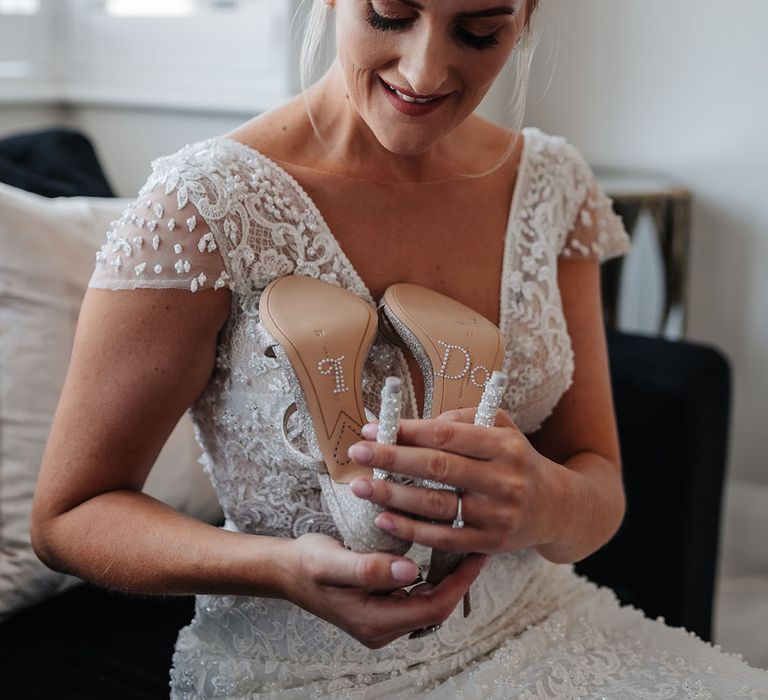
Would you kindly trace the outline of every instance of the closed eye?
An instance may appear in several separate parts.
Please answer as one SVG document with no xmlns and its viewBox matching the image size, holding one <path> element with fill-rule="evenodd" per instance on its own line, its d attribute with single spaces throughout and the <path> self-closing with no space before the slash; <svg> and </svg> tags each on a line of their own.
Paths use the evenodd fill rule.
<svg viewBox="0 0 768 700">
<path fill-rule="evenodd" d="M 400 31 L 408 29 L 416 21 L 415 17 L 396 18 L 384 16 L 375 10 L 373 6 L 369 1 L 367 19 L 368 23 L 374 28 L 381 31 Z M 457 40 L 465 45 L 478 50 L 486 50 L 499 44 L 498 31 L 487 35 L 477 35 L 457 24 L 454 30 L 454 34 Z"/>
<path fill-rule="evenodd" d="M 415 18 L 392 18 L 383 16 L 376 11 L 371 3 L 369 3 L 367 19 L 368 23 L 373 27 L 382 31 L 394 31 L 406 29 L 414 23 Z"/>
<path fill-rule="evenodd" d="M 498 31 L 488 35 L 479 36 L 474 34 L 459 26 L 457 26 L 455 30 L 457 38 L 467 45 L 478 50 L 483 50 L 491 48 L 499 44 Z"/>
</svg>

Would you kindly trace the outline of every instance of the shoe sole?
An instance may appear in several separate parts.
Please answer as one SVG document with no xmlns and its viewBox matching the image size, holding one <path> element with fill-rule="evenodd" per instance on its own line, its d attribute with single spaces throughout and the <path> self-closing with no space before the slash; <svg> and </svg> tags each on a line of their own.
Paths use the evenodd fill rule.
<svg viewBox="0 0 768 700">
<path fill-rule="evenodd" d="M 366 302 L 347 290 L 310 277 L 285 276 L 271 282 L 262 293 L 259 306 L 260 318 L 265 327 L 280 344 L 291 363 L 304 396 L 321 453 L 331 478 L 338 483 L 349 484 L 356 476 L 371 476 L 372 469 L 357 464 L 348 458 L 347 449 L 362 438 L 361 429 L 366 422 L 362 391 L 363 368 L 377 331 L 377 315 Z"/>
<path fill-rule="evenodd" d="M 505 342 L 502 333 L 492 322 L 465 305 L 438 292 L 411 283 L 399 283 L 390 286 L 384 294 L 379 326 L 382 333 L 390 340 L 410 350 L 418 362 L 425 380 L 424 418 L 434 417 L 448 410 L 476 406 L 480 403 L 485 383 L 494 371 L 501 369 L 505 350 Z M 387 327 L 387 321 L 395 327 Z"/>
</svg>

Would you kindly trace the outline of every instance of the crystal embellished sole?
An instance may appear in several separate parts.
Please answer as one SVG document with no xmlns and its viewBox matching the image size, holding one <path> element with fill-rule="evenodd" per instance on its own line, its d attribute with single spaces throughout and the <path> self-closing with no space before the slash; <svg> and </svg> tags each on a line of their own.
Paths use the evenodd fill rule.
<svg viewBox="0 0 768 700">
<path fill-rule="evenodd" d="M 275 355 L 287 375 L 310 450 L 321 455 L 324 468 L 317 475 L 325 502 L 346 545 L 356 551 L 384 551 L 401 554 L 409 549 L 410 544 L 377 528 L 372 521 L 382 508 L 354 496 L 348 485 L 357 476 L 380 478 L 386 474 L 354 462 L 347 457 L 347 449 L 361 438 L 361 426 L 367 422 L 362 393 L 362 376 L 365 360 L 376 336 L 376 313 L 365 301 L 347 290 L 310 277 L 285 276 L 268 284 L 260 297 L 259 312 L 262 325 L 275 341 Z"/>
</svg>

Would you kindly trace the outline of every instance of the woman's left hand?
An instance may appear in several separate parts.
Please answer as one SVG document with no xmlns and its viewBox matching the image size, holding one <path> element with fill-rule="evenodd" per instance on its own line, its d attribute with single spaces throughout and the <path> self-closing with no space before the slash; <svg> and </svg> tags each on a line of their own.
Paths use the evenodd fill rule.
<svg viewBox="0 0 768 700">
<path fill-rule="evenodd" d="M 455 491 L 428 489 L 369 478 L 357 478 L 350 484 L 354 494 L 388 508 L 376 518 L 376 525 L 403 539 L 442 550 L 494 554 L 554 542 L 563 523 L 562 496 L 570 471 L 538 453 L 505 412 L 499 411 L 493 429 L 473 425 L 475 408 L 446 412 L 436 419 L 400 420 L 397 445 L 385 445 L 374 442 L 378 425 L 372 423 L 364 427 L 363 434 L 368 439 L 351 446 L 349 456 L 356 462 L 400 474 L 437 481 L 461 489 L 464 528 L 453 528 L 451 524 L 457 513 L 458 499 Z M 409 513 L 423 517 L 427 521 L 408 517 Z"/>
</svg>

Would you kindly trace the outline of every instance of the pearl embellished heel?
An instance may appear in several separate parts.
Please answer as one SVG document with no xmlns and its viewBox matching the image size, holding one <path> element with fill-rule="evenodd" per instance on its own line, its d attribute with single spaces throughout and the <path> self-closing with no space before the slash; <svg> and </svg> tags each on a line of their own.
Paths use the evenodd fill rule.
<svg viewBox="0 0 768 700">
<path fill-rule="evenodd" d="M 347 290 L 310 277 L 285 276 L 268 284 L 260 298 L 259 313 L 262 326 L 271 338 L 268 342 L 286 375 L 291 386 L 306 440 L 314 459 L 309 458 L 318 469 L 318 478 L 325 503 L 347 547 L 359 552 L 382 551 L 403 555 L 411 544 L 377 528 L 373 522 L 381 507 L 356 497 L 348 486 L 355 477 L 391 478 L 387 472 L 360 465 L 347 458 L 347 449 L 362 438 L 361 429 L 367 418 L 362 397 L 362 374 L 365 361 L 376 335 L 376 313 L 366 302 Z M 382 413 L 387 425 L 382 438 L 395 439 L 400 410 L 400 383 L 389 381 L 382 394 Z"/>
<path fill-rule="evenodd" d="M 507 374 L 495 370 L 487 383 L 475 416 L 474 425 L 488 428 L 493 427 L 508 380 Z M 464 553 L 433 550 L 428 574 L 426 581 L 432 585 L 436 585 L 455 569 L 464 557 Z M 464 616 L 468 617 L 470 610 L 469 592 L 467 593 L 464 600 Z M 463 527 L 463 522 L 459 525 L 454 522 L 454 527 Z"/>
<path fill-rule="evenodd" d="M 483 427 L 493 427 L 508 380 L 507 374 L 499 371 L 494 371 L 492 377 L 487 383 L 475 416 L 474 424 Z M 426 580 L 429 585 L 435 586 L 456 569 L 466 555 L 465 553 L 433 550 Z M 471 602 L 469 589 L 465 594 L 463 600 L 463 617 L 468 617 L 471 612 Z M 412 631 L 410 638 L 420 638 L 435 631 L 433 626 Z M 458 528 L 463 528 L 464 524 L 460 509 L 452 526 Z M 459 498 L 459 509 L 461 503 Z"/>
<path fill-rule="evenodd" d="M 506 385 L 506 377 L 498 371 L 502 365 L 505 347 L 503 334 L 493 323 L 463 304 L 435 291 L 409 283 L 400 283 L 391 286 L 386 290 L 379 307 L 379 330 L 385 338 L 411 352 L 420 368 L 424 383 L 423 419 L 434 417 L 448 410 L 479 406 L 476 420 L 487 422 L 492 410 L 491 425 L 498 409 L 492 407 L 493 401 L 501 402 L 500 380 Z M 457 567 L 464 554 L 433 549 L 426 581 L 435 586 Z M 452 486 L 429 480 L 419 480 L 419 487 L 456 491 Z M 470 609 L 469 593 L 464 599 L 464 615 L 468 616 Z M 411 637 L 416 638 L 432 632 L 428 629 L 412 632 Z"/>
</svg>

